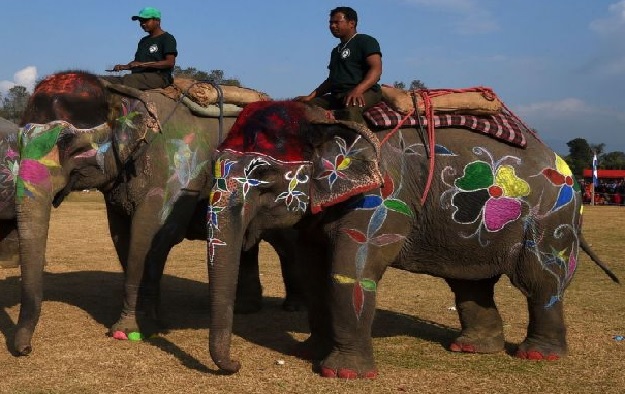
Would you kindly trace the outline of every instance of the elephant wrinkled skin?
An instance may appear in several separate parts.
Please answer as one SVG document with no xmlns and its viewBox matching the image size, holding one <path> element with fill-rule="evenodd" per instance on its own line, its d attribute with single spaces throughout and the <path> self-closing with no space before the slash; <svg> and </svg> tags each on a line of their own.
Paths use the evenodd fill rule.
<svg viewBox="0 0 625 394">
<path fill-rule="evenodd" d="M 450 347 L 452 351 L 482 353 L 504 350 L 503 322 L 493 299 L 494 285 L 503 274 L 526 296 L 529 320 L 526 339 L 517 347 L 518 358 L 555 360 L 567 353 L 566 330 L 563 315 L 563 295 L 575 272 L 580 247 L 588 249 L 581 234 L 581 201 L 579 189 L 565 161 L 525 129 L 526 149 L 501 142 L 485 135 L 457 128 L 436 129 L 435 164 L 431 169 L 418 129 L 381 130 L 374 135 L 360 124 L 329 120 L 300 103 L 278 102 L 245 107 L 214 159 L 214 184 L 209 202 L 208 234 L 211 310 L 209 350 L 219 369 L 233 374 L 241 365 L 230 357 L 230 340 L 232 329 L 232 305 L 237 281 L 238 251 L 241 245 L 252 244 L 264 230 L 296 225 L 300 232 L 297 262 L 305 267 L 311 337 L 306 341 L 316 359 L 322 360 L 318 368 L 323 376 L 349 378 L 376 376 L 371 333 L 379 282 L 387 266 L 443 278 L 453 290 L 462 330 Z M 423 204 L 430 169 L 434 176 Z"/>
<path fill-rule="evenodd" d="M 17 206 L 22 272 L 22 303 L 14 345 L 16 354 L 23 355 L 32 352 L 31 339 L 39 317 L 41 305 L 43 260 L 52 206 L 59 204 L 71 190 L 97 189 L 103 192 L 111 236 L 125 275 L 123 310 L 119 319 L 108 331 L 116 339 L 126 339 L 130 333 L 137 332 L 146 337 L 159 330 L 158 317 L 160 283 L 168 253 L 173 246 L 185 239 L 205 239 L 206 196 L 211 180 L 208 168 L 212 152 L 218 142 L 218 119 L 194 116 L 187 107 L 157 92 L 143 92 L 107 82 L 87 73 L 70 71 L 49 76 L 37 85 L 24 114 L 20 136 L 21 163 L 17 183 Z M 258 275 L 256 248 L 241 257 L 252 274 L 243 272 L 241 278 L 245 282 L 238 301 L 243 312 L 250 312 L 260 307 L 261 290 Z M 226 132 L 233 122 L 233 118 L 224 118 Z"/>
<path fill-rule="evenodd" d="M 10 121 L 0 118 L 0 267 L 6 268 L 19 266 L 19 244 L 15 211 L 15 196 L 14 175 L 17 170 L 19 162 L 17 143 L 18 126 Z"/>
</svg>

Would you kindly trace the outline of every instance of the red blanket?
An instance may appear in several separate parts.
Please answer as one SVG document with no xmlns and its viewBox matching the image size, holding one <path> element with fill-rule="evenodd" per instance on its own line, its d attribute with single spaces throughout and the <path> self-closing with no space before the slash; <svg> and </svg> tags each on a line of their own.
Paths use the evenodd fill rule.
<svg viewBox="0 0 625 394">
<path fill-rule="evenodd" d="M 513 117 L 505 113 L 488 116 L 458 115 L 460 114 L 434 114 L 434 128 L 441 128 L 452 127 L 463 128 L 482 133 L 516 146 L 525 147 L 527 143 L 523 131 L 529 131 Z M 391 108 L 384 102 L 380 103 L 364 112 L 364 116 L 370 126 L 377 128 L 392 128 L 397 126 L 405 116 L 397 112 Z M 418 127 L 418 120 L 411 114 L 401 127 Z M 421 116 L 421 123 L 425 128 L 427 124 L 426 117 Z"/>
</svg>

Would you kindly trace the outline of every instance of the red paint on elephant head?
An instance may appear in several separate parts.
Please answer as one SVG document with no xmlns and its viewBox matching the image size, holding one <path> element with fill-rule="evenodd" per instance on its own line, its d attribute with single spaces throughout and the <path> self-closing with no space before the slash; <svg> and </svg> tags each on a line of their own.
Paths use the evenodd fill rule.
<svg viewBox="0 0 625 394">
<path fill-rule="evenodd" d="M 258 152 L 283 161 L 299 161 L 304 160 L 303 147 L 301 136 L 302 131 L 309 122 L 306 115 L 306 105 L 301 103 L 288 101 L 261 101 L 248 104 L 240 114 L 225 140 L 220 146 L 220 150 L 228 149 L 244 153 Z"/>
<path fill-rule="evenodd" d="M 102 85 L 94 75 L 82 72 L 69 72 L 65 73 L 54 74 L 44 79 L 38 84 L 34 90 L 33 95 L 42 94 L 52 95 L 61 94 L 70 94 L 79 97 L 85 97 L 103 96 L 103 89 Z"/>
</svg>

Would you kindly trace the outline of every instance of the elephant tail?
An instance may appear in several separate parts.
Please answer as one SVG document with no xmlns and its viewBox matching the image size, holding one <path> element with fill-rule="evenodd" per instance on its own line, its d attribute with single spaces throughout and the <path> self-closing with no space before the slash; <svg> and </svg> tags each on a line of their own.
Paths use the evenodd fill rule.
<svg viewBox="0 0 625 394">
<path fill-rule="evenodd" d="M 620 280 L 610 269 L 605 263 L 603 263 L 599 257 L 594 251 L 580 232 L 579 235 L 580 246 L 585 253 L 590 257 L 592 261 L 600 267 L 605 273 L 607 275 L 615 282 L 620 284 Z"/>
</svg>

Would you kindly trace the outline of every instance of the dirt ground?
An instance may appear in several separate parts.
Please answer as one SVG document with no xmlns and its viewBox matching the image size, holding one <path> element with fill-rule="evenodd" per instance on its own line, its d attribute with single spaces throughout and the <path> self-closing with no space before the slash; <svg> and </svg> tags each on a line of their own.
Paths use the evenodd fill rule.
<svg viewBox="0 0 625 394">
<path fill-rule="evenodd" d="M 380 283 L 377 314 L 373 329 L 374 345 L 380 375 L 375 381 L 350 381 L 322 378 L 313 372 L 311 363 L 291 356 L 290 349 L 308 336 L 305 313 L 286 313 L 279 308 L 284 294 L 277 257 L 269 246 L 262 244 L 261 270 L 264 289 L 264 309 L 259 313 L 235 318 L 232 354 L 244 365 L 239 373 L 231 376 L 221 376 L 208 356 L 207 344 L 209 319 L 205 243 L 186 241 L 175 247 L 170 255 L 163 283 L 163 320 L 169 331 L 153 339 L 141 342 L 118 341 L 105 336 L 107 329 L 116 319 L 121 307 L 122 274 L 109 237 L 104 209 L 99 193 L 74 193 L 53 215 L 48 245 L 43 312 L 33 341 L 34 351 L 29 357 L 14 358 L 9 351 L 19 311 L 19 269 L 0 269 L 0 337 L 5 340 L 0 348 L 0 393 L 340 393 L 528 393 L 625 393 L 625 341 L 617 340 L 619 335 L 625 336 L 625 291 L 622 285 L 613 284 L 584 254 L 572 284 L 565 294 L 565 308 L 568 326 L 569 356 L 557 362 L 528 362 L 511 357 L 515 345 L 524 339 L 528 313 L 522 296 L 505 277 L 497 285 L 497 302 L 504 320 L 508 351 L 489 355 L 454 354 L 445 349 L 460 330 L 452 295 L 443 280 L 390 269 Z M 584 231 L 589 242 L 621 279 L 625 281 L 625 266 L 622 252 L 625 239 L 625 207 L 585 207 Z"/>
</svg>

